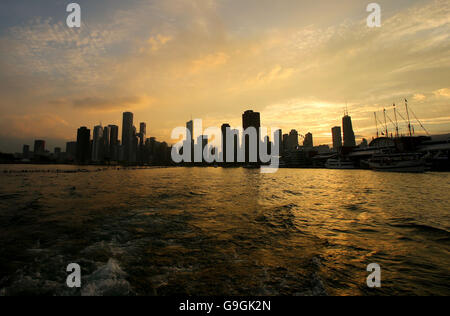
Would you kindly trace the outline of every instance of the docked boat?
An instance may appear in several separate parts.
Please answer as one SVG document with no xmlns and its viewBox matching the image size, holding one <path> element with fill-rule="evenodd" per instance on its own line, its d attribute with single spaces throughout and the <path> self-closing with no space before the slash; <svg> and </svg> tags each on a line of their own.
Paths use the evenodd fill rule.
<svg viewBox="0 0 450 316">
<path fill-rule="evenodd" d="M 383 155 L 375 155 L 368 161 L 369 167 L 373 170 L 377 171 L 392 172 L 404 172 L 421 173 L 425 172 L 426 163 L 424 159 L 420 158 L 417 154 L 387 154 Z"/>
<path fill-rule="evenodd" d="M 339 159 L 331 158 L 333 159 L 328 159 L 326 163 L 325 162 L 325 167 L 328 169 L 355 169 L 355 167 L 354 163 L 350 160 Z"/>
</svg>

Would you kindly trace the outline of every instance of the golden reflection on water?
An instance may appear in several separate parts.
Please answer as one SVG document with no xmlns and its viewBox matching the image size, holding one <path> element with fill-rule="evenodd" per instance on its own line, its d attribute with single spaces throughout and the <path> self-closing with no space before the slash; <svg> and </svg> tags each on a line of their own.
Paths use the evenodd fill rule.
<svg viewBox="0 0 450 316">
<path fill-rule="evenodd" d="M 138 294 L 245 295 L 287 295 L 420 294 L 449 294 L 448 284 L 450 213 L 449 203 L 450 174 L 387 174 L 355 170 L 327 170 L 283 169 L 274 174 L 261 174 L 259 170 L 210 168 L 172 168 L 168 169 L 122 170 L 68 174 L 9 174 L 1 178 L 0 187 L 4 195 L 18 194 L 1 202 L 4 209 L 18 209 L 25 220 L 23 225 L 6 225 L 7 217 L 0 217 L 5 242 L 20 234 L 24 245 L 34 242 L 38 235 L 43 245 L 66 257 L 79 255 L 88 260 L 102 263 L 110 258 L 117 259 L 128 274 L 130 283 Z M 383 273 L 382 288 L 375 291 L 365 285 L 367 264 L 380 263 Z M 93 251 L 99 243 L 106 241 L 109 246 Z M 16 268 L 2 262 L 7 272 Z M 3 255 L 11 255 L 6 248 Z"/>
</svg>

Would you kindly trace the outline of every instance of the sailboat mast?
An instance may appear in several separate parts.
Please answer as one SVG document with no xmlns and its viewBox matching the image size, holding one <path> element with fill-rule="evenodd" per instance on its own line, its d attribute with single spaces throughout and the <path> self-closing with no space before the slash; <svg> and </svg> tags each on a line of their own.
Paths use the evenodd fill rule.
<svg viewBox="0 0 450 316">
<path fill-rule="evenodd" d="M 412 135 L 411 124 L 409 112 L 408 105 L 408 101 L 409 100 L 405 99 L 405 105 L 407 114 L 408 124 L 409 134 L 411 138 Z"/>
<path fill-rule="evenodd" d="M 385 129 L 385 133 L 386 137 L 389 137 L 388 132 L 387 122 L 386 117 L 386 109 L 384 109 L 384 119 Z"/>
<path fill-rule="evenodd" d="M 398 139 L 399 135 L 399 130 L 398 123 L 397 114 L 396 107 L 395 103 L 393 104 L 394 110 L 395 119 L 396 131 L 396 136 Z"/>
<path fill-rule="evenodd" d="M 379 136 L 378 123 L 377 116 L 376 112 L 374 112 L 376 127 L 376 133 L 378 139 Z"/>
</svg>

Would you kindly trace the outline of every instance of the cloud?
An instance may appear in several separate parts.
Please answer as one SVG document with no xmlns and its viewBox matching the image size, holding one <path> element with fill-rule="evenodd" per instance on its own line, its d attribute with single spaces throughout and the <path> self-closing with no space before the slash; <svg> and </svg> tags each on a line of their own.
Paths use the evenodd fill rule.
<svg viewBox="0 0 450 316">
<path fill-rule="evenodd" d="M 417 101 L 422 101 L 426 99 L 426 96 L 423 94 L 414 94 L 413 99 Z"/>
<path fill-rule="evenodd" d="M 450 88 L 443 88 L 445 89 L 440 89 L 434 92 L 436 96 L 445 97 L 450 98 Z"/>
<path fill-rule="evenodd" d="M 136 110 L 144 108 L 149 107 L 156 101 L 148 96 L 142 96 L 140 97 L 134 96 L 130 97 L 109 98 L 97 97 L 87 97 L 79 99 L 75 99 L 72 103 L 75 108 L 95 112 L 119 112 L 123 110 L 129 111 L 132 110 Z"/>
<path fill-rule="evenodd" d="M 67 128 L 71 126 L 66 120 L 56 115 L 51 114 L 17 115 L 9 115 L 7 114 L 2 116 L 0 120 L 2 127 L 0 131 L 0 135 L 12 137 L 11 136 L 23 138 L 25 137 L 34 138 L 59 138 L 63 139 L 67 136 L 66 134 Z"/>
<path fill-rule="evenodd" d="M 192 66 L 191 71 L 195 73 L 201 71 L 206 70 L 220 66 L 226 64 L 230 57 L 225 53 L 221 52 L 210 54 L 209 54 L 198 59 L 192 61 Z"/>
<path fill-rule="evenodd" d="M 250 108 L 261 111 L 264 124 L 273 124 L 288 130 L 295 128 L 304 133 L 312 131 L 320 141 L 327 142 L 330 128 L 340 123 L 344 107 L 347 102 L 358 134 L 369 136 L 374 132 L 373 112 L 408 98 L 417 115 L 429 122 L 447 116 L 450 79 L 450 5 L 449 1 L 414 2 L 383 15 L 383 26 L 378 29 L 368 29 L 362 16 L 365 8 L 353 1 L 343 3 L 325 2 L 321 5 L 299 1 L 284 1 L 282 6 L 272 1 L 167 1 L 134 1 L 117 9 L 111 8 L 101 20 L 85 20 L 80 30 L 70 29 L 53 19 L 38 19 L 4 30 L 0 34 L 0 90 L 2 94 L 0 106 L 3 111 L 55 114 L 68 120 L 75 126 L 106 119 L 120 120 L 120 111 L 131 110 L 152 126 L 154 134 L 169 140 L 171 128 L 181 125 L 193 115 L 218 125 L 225 120 L 240 126 L 241 112 Z M 332 7 L 333 12 L 324 12 L 323 7 Z M 361 12 L 353 18 L 351 13 Z"/>
<path fill-rule="evenodd" d="M 150 37 L 147 42 L 150 46 L 151 51 L 155 52 L 159 50 L 165 45 L 173 39 L 171 36 L 166 36 L 159 34 L 158 35 Z"/>
</svg>

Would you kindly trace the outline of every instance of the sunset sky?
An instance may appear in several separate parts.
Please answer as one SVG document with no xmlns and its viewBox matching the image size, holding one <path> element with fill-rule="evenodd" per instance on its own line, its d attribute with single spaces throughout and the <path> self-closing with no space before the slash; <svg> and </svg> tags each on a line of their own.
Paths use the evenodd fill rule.
<svg viewBox="0 0 450 316">
<path fill-rule="evenodd" d="M 141 122 L 147 122 L 148 135 L 172 143 L 170 135 L 173 128 L 184 125 L 191 117 L 204 119 L 204 127 L 229 123 L 233 126 L 241 126 L 241 115 L 246 109 L 260 110 L 262 125 L 281 127 L 284 133 L 296 128 L 302 135 L 312 131 L 316 145 L 331 143 L 331 127 L 339 125 L 347 103 L 357 137 L 371 138 L 375 133 L 374 111 L 391 110 L 394 101 L 403 112 L 403 99 L 408 98 L 410 106 L 432 134 L 450 133 L 450 0 L 377 0 L 382 9 L 382 28 L 368 28 L 366 6 L 372 1 L 350 0 L 309 1 L 295 0 L 167 0 L 150 1 L 130 0 L 78 0 L 82 10 L 82 26 L 78 29 L 69 29 L 66 24 L 66 5 L 72 1 L 1 0 L 0 5 L 0 151 L 21 151 L 22 144 L 33 145 L 33 139 L 46 139 L 50 150 L 55 146 L 65 147 L 65 142 L 75 140 L 77 127 L 114 124 L 121 126 L 122 111 L 134 111 L 136 127 Z"/>
</svg>

